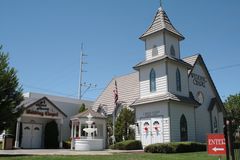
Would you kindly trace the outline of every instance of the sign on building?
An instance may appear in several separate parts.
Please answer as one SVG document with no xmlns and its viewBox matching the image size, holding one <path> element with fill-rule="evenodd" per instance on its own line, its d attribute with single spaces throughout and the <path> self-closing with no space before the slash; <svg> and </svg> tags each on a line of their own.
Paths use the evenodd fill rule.
<svg viewBox="0 0 240 160">
<path fill-rule="evenodd" d="M 226 145 L 225 141 L 224 134 L 208 134 L 208 154 L 213 155 L 226 155 Z"/>
</svg>

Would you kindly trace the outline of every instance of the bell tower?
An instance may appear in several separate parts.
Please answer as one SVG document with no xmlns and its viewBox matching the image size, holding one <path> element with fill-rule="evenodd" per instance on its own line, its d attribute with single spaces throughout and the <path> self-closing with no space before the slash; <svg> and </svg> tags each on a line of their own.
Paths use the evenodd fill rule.
<svg viewBox="0 0 240 160">
<path fill-rule="evenodd" d="M 188 78 L 188 69 L 191 68 L 191 65 L 184 62 L 180 57 L 180 41 L 184 40 L 184 36 L 173 26 L 162 6 L 160 6 L 149 28 L 144 32 L 140 38 L 145 44 L 145 60 L 137 64 L 134 68 L 139 72 L 140 94 L 140 98 L 144 98 L 171 94 L 189 97 Z"/>
<path fill-rule="evenodd" d="M 140 38 L 142 40 L 145 42 L 145 48 L 146 60 L 148 60 L 163 56 L 167 56 L 172 57 L 178 59 L 180 59 L 180 40 L 184 40 L 184 36 L 179 32 L 178 32 L 172 24 L 165 11 L 164 11 L 162 5 L 157 11 L 157 12 L 151 25 L 150 26 Z"/>
</svg>

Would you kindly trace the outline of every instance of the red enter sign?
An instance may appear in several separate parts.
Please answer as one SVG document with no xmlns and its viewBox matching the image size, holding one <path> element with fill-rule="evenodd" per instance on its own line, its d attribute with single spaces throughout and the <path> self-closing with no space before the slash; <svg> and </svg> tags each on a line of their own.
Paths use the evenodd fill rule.
<svg viewBox="0 0 240 160">
<path fill-rule="evenodd" d="M 208 154 L 215 155 L 219 155 L 226 154 L 226 146 L 225 141 L 224 134 L 208 134 Z"/>
</svg>

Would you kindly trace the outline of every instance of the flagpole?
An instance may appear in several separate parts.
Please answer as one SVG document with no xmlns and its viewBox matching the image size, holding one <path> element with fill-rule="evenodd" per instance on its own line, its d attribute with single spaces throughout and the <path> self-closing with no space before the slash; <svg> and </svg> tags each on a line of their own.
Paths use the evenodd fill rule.
<svg viewBox="0 0 240 160">
<path fill-rule="evenodd" d="M 114 108 L 113 115 L 113 134 L 112 138 L 113 140 L 113 144 L 115 144 L 115 110 Z M 116 108 L 116 103 L 115 106 Z"/>
<path fill-rule="evenodd" d="M 118 105 L 117 100 L 118 102 L 118 93 L 117 82 L 115 79 L 115 83 L 114 96 L 114 101 L 115 107 L 112 114 L 114 115 L 112 115 L 113 117 L 113 122 L 112 120 L 113 126 L 113 134 L 112 138 L 113 140 L 113 144 L 115 144 L 115 123 L 116 111 L 118 106 L 116 105 Z"/>
</svg>

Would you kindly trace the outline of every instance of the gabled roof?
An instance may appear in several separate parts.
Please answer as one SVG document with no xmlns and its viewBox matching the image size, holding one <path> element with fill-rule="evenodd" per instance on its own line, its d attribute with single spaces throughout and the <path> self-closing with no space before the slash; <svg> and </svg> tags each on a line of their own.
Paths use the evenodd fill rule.
<svg viewBox="0 0 240 160">
<path fill-rule="evenodd" d="M 226 111 L 223 104 L 221 99 L 219 95 L 215 85 L 207 68 L 201 55 L 202 54 L 197 54 L 195 55 L 184 58 L 183 57 L 183 61 L 184 61 L 192 65 L 194 67 L 190 70 L 189 71 L 188 76 L 190 76 L 197 62 L 199 62 L 205 71 L 206 75 L 209 80 L 210 85 L 213 87 L 213 91 L 214 91 L 216 97 L 215 98 L 213 102 L 212 103 L 216 101 L 217 101 L 217 103 L 221 109 L 221 110 L 225 115 Z"/>
<path fill-rule="evenodd" d="M 138 84 L 139 78 L 139 74 L 138 72 L 134 72 L 129 74 L 113 78 L 99 96 L 95 102 L 92 108 L 96 112 L 101 105 L 108 115 L 112 114 L 115 107 L 114 99 L 114 95 L 113 91 L 115 88 L 115 80 L 117 81 L 118 93 L 118 102 L 123 104 L 124 105 L 128 106 L 132 104 L 140 95 L 139 88 L 139 82 Z"/>
<path fill-rule="evenodd" d="M 166 13 L 163 9 L 164 8 L 160 7 L 157 12 L 153 21 L 151 25 L 147 30 L 140 38 L 140 39 L 144 40 L 144 38 L 154 33 L 164 30 L 166 30 L 176 35 L 181 39 L 179 40 L 183 40 L 184 38 L 184 36 L 179 32 L 178 32 L 172 24 Z"/>
<path fill-rule="evenodd" d="M 183 58 L 183 62 L 184 60 L 185 62 L 190 64 L 190 65 L 194 66 L 195 63 L 199 55 L 200 54 L 197 54 L 195 55 Z"/>
<path fill-rule="evenodd" d="M 176 62 L 189 68 L 189 69 L 192 68 L 192 67 L 193 66 L 188 63 L 184 61 L 183 60 L 168 56 L 169 55 L 162 55 L 164 56 L 160 56 L 149 60 L 145 60 L 139 63 L 133 67 L 133 68 L 137 70 L 139 67 L 152 63 L 153 63 L 164 60 L 169 60 L 175 62 Z"/>
<path fill-rule="evenodd" d="M 67 117 L 67 115 L 60 109 L 51 101 L 46 97 L 43 97 L 39 99 L 30 99 L 32 100 L 28 99 L 27 98 L 26 102 L 25 104 L 23 100 L 23 104 L 22 104 L 25 109 L 27 109 L 31 107 L 39 102 L 43 100 L 46 100 L 48 102 L 55 108 L 65 117 Z"/>
<path fill-rule="evenodd" d="M 135 108 L 135 106 L 149 103 L 153 103 L 161 101 L 170 101 L 168 100 L 179 102 L 183 102 L 190 103 L 196 106 L 199 106 L 200 105 L 194 98 L 190 97 L 186 97 L 170 93 L 165 94 L 157 96 L 144 98 L 142 98 L 139 99 L 134 103 L 131 105 L 134 106 Z"/>
<path fill-rule="evenodd" d="M 87 109 L 87 110 L 76 115 L 72 117 L 71 116 L 71 121 L 72 119 L 81 118 L 87 118 L 87 117 L 90 113 L 93 117 L 94 118 L 98 118 L 105 119 L 106 117 L 99 113 L 94 111 L 91 109 Z"/>
</svg>

